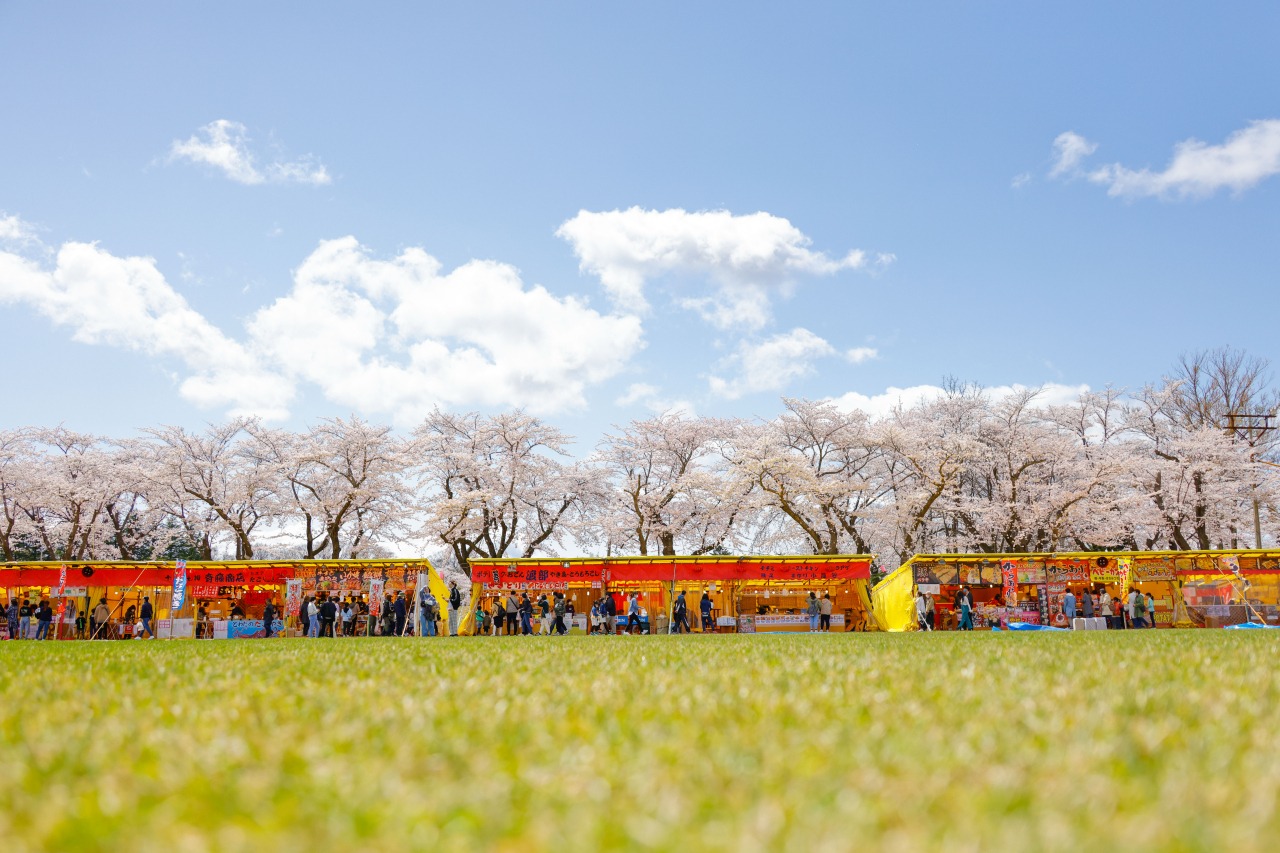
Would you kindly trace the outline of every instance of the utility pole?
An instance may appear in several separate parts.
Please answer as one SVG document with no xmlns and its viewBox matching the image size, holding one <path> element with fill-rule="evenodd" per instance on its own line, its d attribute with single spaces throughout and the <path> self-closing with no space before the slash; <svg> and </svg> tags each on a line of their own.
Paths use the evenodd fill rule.
<svg viewBox="0 0 1280 853">
<path fill-rule="evenodd" d="M 1273 421 L 1275 414 L 1258 414 L 1228 413 L 1224 429 L 1231 438 L 1245 441 L 1251 448 L 1251 460 L 1257 462 L 1256 449 L 1267 433 L 1277 428 Z M 1257 493 L 1258 483 L 1253 485 L 1253 511 L 1255 531 L 1255 548 L 1260 550 L 1262 546 L 1260 523 L 1260 503 Z"/>
</svg>

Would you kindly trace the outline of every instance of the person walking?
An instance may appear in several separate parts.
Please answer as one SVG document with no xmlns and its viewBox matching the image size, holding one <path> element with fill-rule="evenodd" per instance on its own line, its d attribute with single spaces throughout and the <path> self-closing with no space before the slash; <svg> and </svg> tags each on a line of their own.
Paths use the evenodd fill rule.
<svg viewBox="0 0 1280 853">
<path fill-rule="evenodd" d="M 544 593 L 539 596 L 537 606 L 540 616 L 540 624 L 539 635 L 549 635 L 551 632 L 551 626 L 550 615 L 551 606 L 546 594 Z"/>
<path fill-rule="evenodd" d="M 957 626 L 958 630 L 965 631 L 973 631 L 973 602 L 971 593 L 967 585 L 962 585 L 958 591 L 954 601 L 955 612 L 958 621 Z"/>
<path fill-rule="evenodd" d="M 820 623 L 819 627 L 822 632 L 830 632 L 831 621 L 831 617 L 833 606 L 829 592 L 825 592 L 819 601 L 820 611 Z"/>
<path fill-rule="evenodd" d="M 685 591 L 681 590 L 678 595 L 673 606 L 673 618 L 672 633 L 690 633 L 691 631 L 687 616 L 687 603 Z"/>
<path fill-rule="evenodd" d="M 458 631 L 459 615 L 462 608 L 462 597 L 456 581 L 450 581 L 450 587 L 448 604 L 449 608 L 448 614 L 449 636 L 456 636 Z"/>
<path fill-rule="evenodd" d="M 1144 596 L 1145 604 L 1146 622 L 1148 628 L 1156 628 L 1155 607 L 1155 603 L 1152 594 L 1148 592 Z"/>
<path fill-rule="evenodd" d="M 10 639 L 19 639 L 19 616 L 20 606 L 16 597 L 11 597 L 9 603 L 6 613 L 8 628 L 8 634 Z"/>
<path fill-rule="evenodd" d="M 147 635 L 149 639 L 154 639 L 155 635 L 151 625 L 154 611 L 148 595 L 144 596 L 142 604 L 139 611 L 139 617 L 144 631 Z"/>
<path fill-rule="evenodd" d="M 640 608 L 638 598 L 638 593 L 633 591 L 630 595 L 628 602 L 627 617 L 626 627 L 624 633 L 630 636 L 633 623 L 638 634 L 642 631 L 642 623 L 640 617 Z"/>
<path fill-rule="evenodd" d="M 273 624 L 276 614 L 276 610 L 273 599 L 268 598 L 264 606 L 263 614 L 264 636 L 264 640 L 273 637 Z"/>
<path fill-rule="evenodd" d="M 531 623 L 533 610 L 533 606 L 527 592 L 522 592 L 519 607 L 519 613 L 521 632 L 522 635 L 527 636 L 532 634 L 532 627 Z"/>
</svg>

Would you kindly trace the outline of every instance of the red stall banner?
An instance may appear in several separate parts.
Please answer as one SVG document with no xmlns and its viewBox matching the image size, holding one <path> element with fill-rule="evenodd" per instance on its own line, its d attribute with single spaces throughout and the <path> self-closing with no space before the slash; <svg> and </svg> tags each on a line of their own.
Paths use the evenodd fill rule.
<svg viewBox="0 0 1280 853">
<path fill-rule="evenodd" d="M 1018 566 L 1016 562 L 1011 560 L 1001 561 L 1001 566 L 1003 585 L 1003 596 L 1006 607 L 1012 607 L 1017 604 L 1018 575 Z"/>
<path fill-rule="evenodd" d="M 870 555 L 853 557 L 786 559 L 763 557 L 746 557 L 732 560 L 724 559 L 629 560 L 569 561 L 522 560 L 472 563 L 472 581 L 492 588 L 557 588 L 570 583 L 594 584 L 653 581 L 702 582 L 725 581 L 818 581 L 870 579 Z"/>
</svg>

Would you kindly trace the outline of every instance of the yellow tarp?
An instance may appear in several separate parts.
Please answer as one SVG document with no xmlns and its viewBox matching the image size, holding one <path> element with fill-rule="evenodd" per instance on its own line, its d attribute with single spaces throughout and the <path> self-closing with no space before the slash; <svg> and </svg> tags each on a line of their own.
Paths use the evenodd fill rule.
<svg viewBox="0 0 1280 853">
<path fill-rule="evenodd" d="M 482 588 L 480 584 L 473 584 L 470 601 L 459 619 L 458 636 L 474 636 L 479 633 L 476 623 L 476 607 L 481 598 Z"/>
<path fill-rule="evenodd" d="M 872 589 L 873 613 L 877 623 L 884 631 L 899 632 L 915 630 L 916 624 L 914 609 L 914 585 L 912 571 L 910 565 L 903 565 L 889 575 Z"/>
</svg>

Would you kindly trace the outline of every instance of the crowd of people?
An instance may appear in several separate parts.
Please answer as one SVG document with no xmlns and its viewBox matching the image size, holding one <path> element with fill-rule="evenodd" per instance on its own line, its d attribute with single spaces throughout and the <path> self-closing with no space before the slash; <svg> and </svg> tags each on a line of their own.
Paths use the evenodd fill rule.
<svg viewBox="0 0 1280 853">
<path fill-rule="evenodd" d="M 1107 629 L 1155 628 L 1155 603 L 1152 595 L 1131 587 L 1126 597 L 1112 597 L 1104 585 L 1099 585 L 1092 588 L 1082 586 L 1076 591 L 1069 587 L 1063 596 L 1059 612 L 1069 626 L 1075 618 L 1105 618 Z M 973 630 L 975 605 L 972 591 L 966 583 L 958 588 L 952 603 L 956 630 Z M 916 618 L 920 630 L 930 631 L 938 629 L 938 613 L 934 595 L 922 589 L 918 589 L 915 601 Z"/>
<path fill-rule="evenodd" d="M 42 599 L 33 603 L 30 598 L 12 598 L 4 613 L 10 638 L 21 640 L 44 640 L 57 639 L 56 633 L 71 639 L 115 639 L 123 635 L 122 626 L 132 626 L 129 635 L 138 638 L 154 638 L 154 609 L 149 596 L 144 596 L 140 605 L 129 605 L 121 618 L 117 619 L 115 610 L 109 606 L 106 597 L 101 598 L 96 606 L 87 612 L 79 612 L 75 599 L 69 598 L 62 604 L 62 613 L 56 613 L 50 599 Z M 34 637 L 31 629 L 35 624 Z"/>
<path fill-rule="evenodd" d="M 313 638 L 345 636 L 436 636 L 446 634 L 445 623 L 448 635 L 456 635 L 462 606 L 461 593 L 455 581 L 451 585 L 446 599 L 443 603 L 425 586 L 418 590 L 416 617 L 412 618 L 413 604 L 404 591 L 386 592 L 381 600 L 372 605 L 362 596 L 350 595 L 341 598 L 322 591 L 305 597 L 299 609 L 299 626 L 305 636 Z M 275 617 L 274 604 L 269 601 L 267 607 Z M 266 636 L 271 636 L 271 628 L 267 627 Z M 269 623 L 264 609 L 264 623 Z"/>
</svg>

